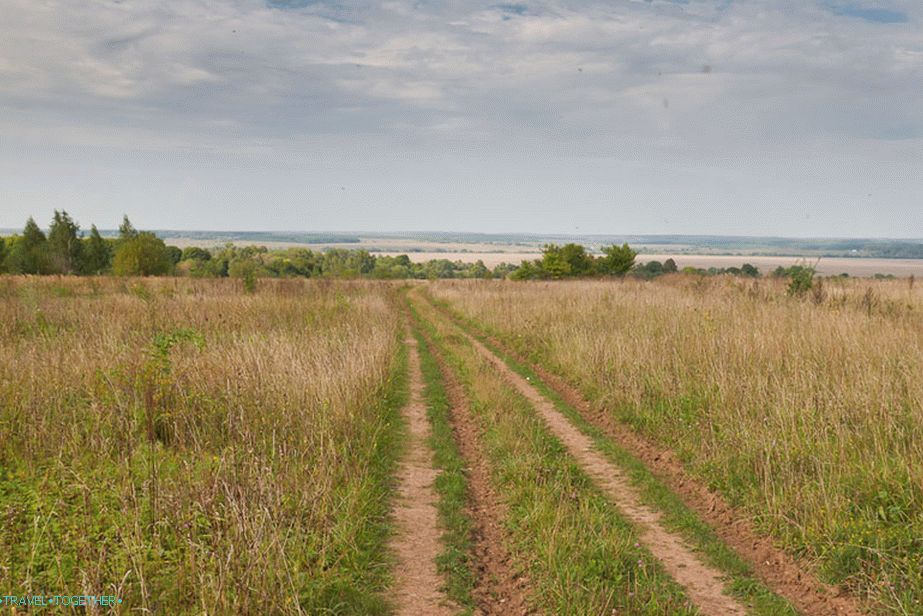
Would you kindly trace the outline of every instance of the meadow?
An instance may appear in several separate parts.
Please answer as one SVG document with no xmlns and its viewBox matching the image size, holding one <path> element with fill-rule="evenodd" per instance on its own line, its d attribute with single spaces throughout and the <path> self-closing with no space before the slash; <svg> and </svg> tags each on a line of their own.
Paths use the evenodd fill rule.
<svg viewBox="0 0 923 616">
<path fill-rule="evenodd" d="M 574 384 L 594 405 L 666 450 L 672 450 L 691 474 L 723 495 L 791 553 L 812 564 L 824 579 L 841 585 L 889 613 L 920 613 L 923 590 L 923 349 L 923 292 L 910 281 L 825 281 L 804 298 L 790 297 L 781 281 L 670 276 L 653 283 L 583 281 L 533 284 L 440 282 L 430 287 L 431 296 L 531 359 Z"/>
<path fill-rule="evenodd" d="M 650 281 L 631 279 L 538 281 L 466 280 L 411 282 L 359 280 L 64 277 L 0 276 L 0 586 L 17 594 L 112 594 L 123 602 L 113 609 L 89 608 L 89 613 L 242 614 L 412 614 L 394 588 L 415 588 L 400 554 L 415 554 L 395 524 L 396 512 L 433 508 L 433 528 L 414 529 L 432 541 L 432 570 L 441 581 L 430 614 L 796 614 L 922 613 L 923 581 L 923 292 L 909 280 L 818 279 L 804 295 L 791 295 L 787 279 L 669 274 Z M 605 429 L 610 420 L 678 464 L 681 483 L 700 486 L 730 506 L 728 519 L 718 519 Z M 784 584 L 723 531 L 742 523 L 753 525 L 753 543 L 768 540 L 772 563 L 786 561 L 798 580 Z M 407 492 L 400 471 L 412 446 L 437 479 Z M 413 442 L 405 415 L 415 399 L 425 407 L 431 435 Z M 580 404 L 568 397 L 562 383 L 579 393 Z"/>
<path fill-rule="evenodd" d="M 240 281 L 90 278 L 0 278 L 0 499 L 0 586 L 21 594 L 117 595 L 123 613 L 307 613 L 337 605 L 354 614 L 385 611 L 380 594 L 387 576 L 384 551 L 390 474 L 394 461 L 402 381 L 395 301 L 390 290 L 368 284 L 291 281 L 265 282 L 257 294 L 244 294 Z"/>
</svg>

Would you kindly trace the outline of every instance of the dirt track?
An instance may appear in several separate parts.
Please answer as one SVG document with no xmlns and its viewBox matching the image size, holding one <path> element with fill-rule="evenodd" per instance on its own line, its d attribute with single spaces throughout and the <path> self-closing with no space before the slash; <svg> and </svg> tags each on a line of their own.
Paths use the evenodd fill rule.
<svg viewBox="0 0 923 616">
<path fill-rule="evenodd" d="M 690 477 L 669 452 L 650 444 L 621 424 L 609 413 L 602 409 L 595 409 L 571 386 L 561 378 L 513 353 L 501 341 L 491 338 L 490 343 L 529 367 L 588 421 L 602 430 L 607 436 L 641 460 L 702 519 L 712 527 L 718 537 L 750 564 L 759 579 L 773 591 L 789 600 L 801 613 L 811 616 L 858 615 L 866 613 L 855 598 L 820 582 L 810 571 L 756 532 L 746 516 L 729 505 L 718 495 Z M 542 399 L 534 404 L 550 403 L 520 376 L 514 373 L 495 355 L 480 343 L 474 340 L 481 352 L 514 379 L 518 379 Z M 433 304 L 440 311 L 464 330 L 461 324 L 448 312 Z M 574 441 L 576 446 L 584 446 L 580 441 Z M 531 400 L 531 395 L 521 390 Z"/>
<path fill-rule="evenodd" d="M 536 408 L 551 430 L 585 471 L 607 495 L 627 519 L 639 529 L 641 542 L 661 561 L 669 574 L 684 587 L 689 597 L 703 613 L 717 616 L 746 614 L 746 608 L 735 599 L 725 594 L 722 573 L 704 563 L 685 545 L 680 537 L 664 528 L 659 522 L 660 514 L 643 504 L 639 495 L 622 471 L 595 450 L 591 439 L 576 428 L 531 384 L 515 372 L 481 343 L 469 336 L 469 340 L 481 355 L 485 358 Z"/>
<path fill-rule="evenodd" d="M 457 612 L 448 603 L 441 589 L 443 581 L 437 570 L 436 559 L 442 550 L 438 525 L 437 501 L 433 486 L 437 473 L 432 464 L 432 453 L 427 443 L 430 432 L 423 396 L 423 384 L 416 341 L 409 337 L 405 342 L 409 348 L 408 358 L 410 399 L 403 412 L 408 428 L 406 450 L 398 471 L 398 498 L 394 513 L 396 531 L 391 546 L 397 558 L 393 601 L 397 608 L 397 613 L 408 616 L 424 614 L 447 615 Z"/>
<path fill-rule="evenodd" d="M 530 614 L 526 596 L 527 580 L 515 571 L 510 554 L 506 547 L 506 533 L 500 522 L 504 516 L 504 508 L 490 481 L 488 464 L 481 450 L 479 430 L 471 414 L 468 400 L 463 388 L 430 340 L 429 345 L 440 368 L 450 406 L 455 438 L 462 456 L 468 464 L 469 503 L 467 513 L 473 527 L 472 540 L 473 544 L 472 555 L 477 581 L 473 594 L 480 614 L 500 616 L 504 615 L 515 616 Z"/>
</svg>

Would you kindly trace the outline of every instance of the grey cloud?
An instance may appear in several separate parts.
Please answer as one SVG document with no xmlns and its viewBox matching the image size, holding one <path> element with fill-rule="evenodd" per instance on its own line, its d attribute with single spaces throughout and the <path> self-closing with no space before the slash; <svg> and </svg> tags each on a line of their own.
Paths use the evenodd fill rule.
<svg viewBox="0 0 923 616">
<path fill-rule="evenodd" d="M 908 1 L 874 9 L 906 16 L 906 24 L 855 5 L 787 1 L 768 5 L 757 1 L 639 2 L 418 3 L 399 0 L 383 3 L 236 0 L 229 2 L 178 0 L 168 3 L 7 0 L 0 33 L 0 162 L 49 145 L 91 152 L 127 152 L 150 164 L 139 152 L 174 153 L 178 161 L 198 153 L 256 169 L 284 158 L 284 166 L 322 177 L 327 160 L 367 172 L 368 195 L 387 193 L 399 201 L 402 189 L 383 177 L 401 175 L 387 166 L 394 161 L 429 161 L 435 185 L 460 166 L 570 168 L 589 160 L 612 160 L 614 165 L 651 165 L 653 169 L 724 168 L 751 178 L 789 156 L 811 170 L 821 157 L 865 160 L 873 167 L 901 156 L 900 165 L 920 160 L 903 146 L 923 141 L 919 85 L 923 80 L 920 8 Z M 287 201 L 285 187 L 273 186 L 281 210 L 297 208 L 299 189 L 293 184 Z M 359 201 L 344 204 L 348 220 L 371 215 Z M 600 178 L 594 203 L 618 188 Z M 678 190 L 699 191 L 692 179 L 675 174 Z M 827 168 L 831 193 L 843 172 Z M 625 187 L 625 194 L 643 194 L 649 186 Z M 164 164 L 166 177 L 189 173 Z M 512 207 L 528 209 L 528 201 L 512 196 Z M 793 183 L 786 198 L 795 199 L 801 188 Z M 102 168 L 115 156 L 96 154 Z M 715 200 L 730 208 L 730 196 Z"/>
</svg>

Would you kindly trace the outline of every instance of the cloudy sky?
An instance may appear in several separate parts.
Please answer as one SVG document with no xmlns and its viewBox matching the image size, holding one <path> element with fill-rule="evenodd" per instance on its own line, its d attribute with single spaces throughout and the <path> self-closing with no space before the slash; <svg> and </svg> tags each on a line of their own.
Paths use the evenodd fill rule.
<svg viewBox="0 0 923 616">
<path fill-rule="evenodd" d="M 124 211 L 142 228 L 242 230 L 440 230 L 502 232 L 694 233 L 802 236 L 923 237 L 923 4 L 916 0 L 764 0 L 461 2 L 254 0 L 4 0 L 0 22 L 0 227 L 20 227 L 29 214 L 45 225 L 53 208 L 65 208 L 85 226 L 115 227 Z"/>
</svg>

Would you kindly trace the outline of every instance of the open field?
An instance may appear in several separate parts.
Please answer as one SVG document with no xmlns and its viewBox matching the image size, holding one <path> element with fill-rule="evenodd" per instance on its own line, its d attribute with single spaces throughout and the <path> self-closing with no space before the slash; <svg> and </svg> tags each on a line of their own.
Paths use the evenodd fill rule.
<svg viewBox="0 0 923 616">
<path fill-rule="evenodd" d="M 923 582 L 920 566 L 923 530 L 923 379 L 923 328 L 920 321 L 923 293 L 906 282 L 828 284 L 815 301 L 787 298 L 782 285 L 767 281 L 695 281 L 677 276 L 651 287 L 637 282 L 516 285 L 436 284 L 430 292 L 460 314 L 474 319 L 512 347 L 572 383 L 601 411 L 674 454 L 692 475 L 715 489 L 753 520 L 758 529 L 815 566 L 820 576 L 897 613 L 919 613 Z"/>
<path fill-rule="evenodd" d="M 15 594 L 114 595 L 122 603 L 89 613 L 250 614 L 802 614 L 921 613 L 923 534 L 923 325 L 923 292 L 906 281 L 828 280 L 802 298 L 788 296 L 784 280 L 669 275 L 649 283 L 635 280 L 554 282 L 450 281 L 403 283 L 332 280 L 225 280 L 44 277 L 0 277 L 0 374 L 0 584 Z"/>
<path fill-rule="evenodd" d="M 339 604 L 352 613 L 383 613 L 387 569 L 383 546 L 396 434 L 395 414 L 403 395 L 395 303 L 386 289 L 369 285 L 288 282 L 262 286 L 260 294 L 246 295 L 231 281 L 0 278 L 0 520 L 0 585 L 18 594 L 87 594 L 119 596 L 121 613 L 262 613 L 312 611 Z"/>
</svg>

